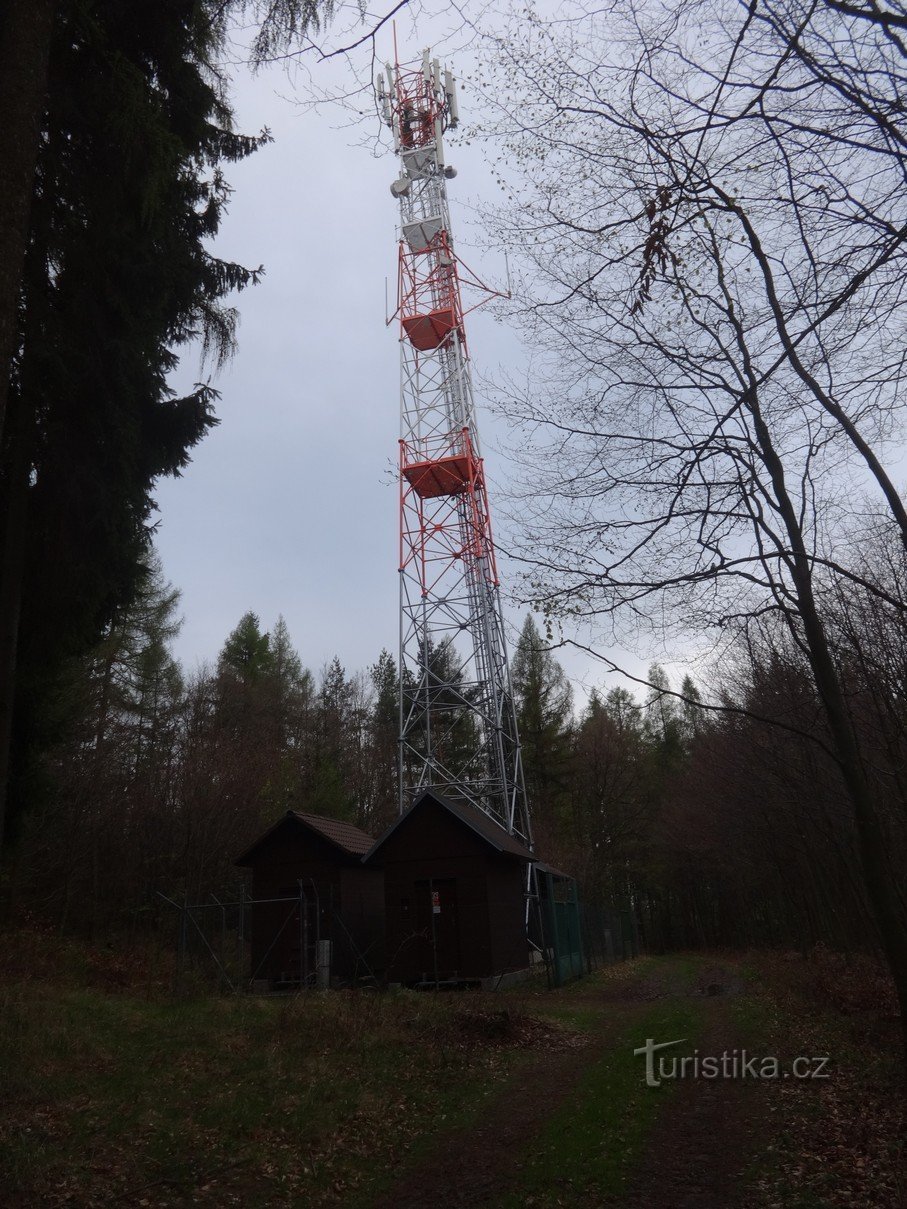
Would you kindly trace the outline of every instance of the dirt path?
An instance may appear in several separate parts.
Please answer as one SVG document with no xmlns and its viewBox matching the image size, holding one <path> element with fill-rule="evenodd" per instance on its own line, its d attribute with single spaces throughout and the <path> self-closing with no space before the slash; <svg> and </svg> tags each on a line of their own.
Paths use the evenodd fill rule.
<svg viewBox="0 0 907 1209">
<path fill-rule="evenodd" d="M 539 997 L 534 1006 L 544 1012 L 545 1005 L 601 1013 L 587 1032 L 573 1034 L 570 1044 L 539 1050 L 520 1062 L 514 1074 L 483 1110 L 481 1125 L 453 1130 L 403 1175 L 383 1198 L 373 1202 L 375 1209 L 494 1209 L 519 1188 L 521 1174 L 536 1139 L 554 1113 L 570 1102 L 587 1070 L 603 1049 L 657 1000 L 689 1000 L 704 1018 L 699 1053 L 716 1054 L 739 1047 L 729 1002 L 742 986 L 733 968 L 697 966 L 693 973 L 679 965 L 667 963 L 587 989 L 576 987 L 566 996 Z M 625 1192 L 620 1197 L 578 1194 L 573 1186 L 541 1190 L 527 1204 L 604 1206 L 615 1209 L 729 1209 L 738 1203 L 734 1187 L 757 1145 L 762 1115 L 759 1089 L 736 1080 L 687 1080 L 665 1099 Z"/>
<path fill-rule="evenodd" d="M 467 1209 L 493 1203 L 498 1195 L 514 1182 L 525 1149 L 553 1111 L 567 1097 L 588 1064 L 594 1039 L 582 1036 L 577 1044 L 545 1049 L 522 1062 L 501 1093 L 489 1103 L 479 1126 L 452 1131 L 383 1198 L 373 1202 L 373 1209 Z"/>
<path fill-rule="evenodd" d="M 742 1175 L 758 1150 L 766 1120 L 765 1088 L 754 1081 L 718 1078 L 682 1080 L 651 1132 L 626 1192 L 617 1203 L 621 1209 L 729 1209 L 743 1203 Z M 729 999 L 723 993 L 700 1004 L 706 1022 L 697 1047 L 700 1054 L 716 1056 L 741 1048 L 742 1041 L 734 1022 Z"/>
</svg>

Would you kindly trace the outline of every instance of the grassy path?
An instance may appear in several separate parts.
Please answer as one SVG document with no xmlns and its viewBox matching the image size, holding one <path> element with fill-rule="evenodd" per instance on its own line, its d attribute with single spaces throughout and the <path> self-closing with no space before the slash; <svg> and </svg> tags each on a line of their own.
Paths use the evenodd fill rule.
<svg viewBox="0 0 907 1209">
<path fill-rule="evenodd" d="M 376 1203 L 382 1209 L 411 1209 L 432 1204 L 432 1189 L 446 1189 L 443 1203 L 453 1209 L 483 1206 L 518 1209 L 523 1206 L 682 1205 L 729 1206 L 729 1185 L 747 1166 L 756 1141 L 758 1116 L 738 1085 L 711 1083 L 704 1099 L 692 1083 L 646 1086 L 643 1059 L 633 1053 L 650 1039 L 684 1041 L 671 1052 L 689 1056 L 697 1045 L 731 1049 L 740 1043 L 739 1019 L 728 1009 L 728 996 L 743 993 L 739 975 L 697 960 L 675 958 L 614 969 L 557 994 L 542 994 L 523 1002 L 523 1008 L 576 1031 L 573 1047 L 565 1053 L 550 1051 L 532 1056 L 483 1109 L 481 1121 L 444 1137 Z"/>
<path fill-rule="evenodd" d="M 897 1023 L 820 1008 L 803 990 L 803 967 L 759 958 L 748 966 L 738 959 L 691 955 L 642 961 L 602 972 L 563 991 L 522 997 L 520 1009 L 572 1030 L 572 1048 L 531 1054 L 482 1106 L 480 1116 L 448 1132 L 385 1184 L 379 1209 L 506 1209 L 572 1207 L 583 1209 L 760 1209 L 906 1209 L 907 1177 L 904 1164 L 907 1133 L 896 1053 Z M 644 1058 L 633 1053 L 647 1041 L 684 1041 L 665 1050 L 669 1058 L 688 1059 L 687 1076 L 708 1057 L 738 1077 L 664 1079 L 657 1088 L 645 1084 Z M 795 1058 L 807 1058 L 813 1071 L 826 1054 L 825 1079 L 797 1079 L 791 1068 Z"/>
<path fill-rule="evenodd" d="M 0 1203 L 7 1209 L 104 1206 L 391 1209 L 554 1209 L 555 1205 L 590 1209 L 900 1209 L 907 1204 L 902 1158 L 905 1132 L 891 1043 L 897 1027 L 878 1013 L 820 1007 L 805 993 L 806 967 L 780 961 L 681 955 L 615 966 L 558 992 L 521 987 L 505 993 L 460 995 L 333 993 L 275 999 L 208 999 L 185 1001 L 45 982 L 8 983 L 0 991 Z M 674 1044 L 662 1052 L 668 1061 L 738 1051 L 782 1057 L 832 1055 L 825 1081 L 667 1078 L 658 1087 L 646 1086 L 644 1058 L 633 1054 L 650 1039 Z"/>
</svg>

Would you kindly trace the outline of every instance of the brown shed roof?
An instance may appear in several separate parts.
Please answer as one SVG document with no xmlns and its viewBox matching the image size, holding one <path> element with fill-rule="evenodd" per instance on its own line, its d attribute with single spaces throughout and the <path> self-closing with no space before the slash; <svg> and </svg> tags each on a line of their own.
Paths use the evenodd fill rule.
<svg viewBox="0 0 907 1209">
<path fill-rule="evenodd" d="M 467 805 L 454 802 L 450 799 L 426 790 L 416 799 L 411 807 L 379 837 L 364 859 L 367 860 L 384 845 L 387 840 L 405 820 L 427 800 L 434 801 L 477 834 L 490 845 L 503 854 L 527 861 L 534 860 L 531 851 L 515 836 L 508 833 L 500 824 L 480 810 Z"/>
<path fill-rule="evenodd" d="M 285 815 L 253 843 L 234 863 L 239 866 L 247 865 L 258 848 L 277 830 L 290 822 L 295 822 L 307 827 L 351 857 L 358 859 L 371 849 L 374 843 L 374 838 L 352 824 L 336 819 L 288 809 Z"/>
<path fill-rule="evenodd" d="M 349 823 L 331 818 L 296 811 L 288 812 L 320 833 L 327 839 L 351 854 L 360 856 L 368 852 L 374 843 L 374 838 L 357 827 Z"/>
</svg>

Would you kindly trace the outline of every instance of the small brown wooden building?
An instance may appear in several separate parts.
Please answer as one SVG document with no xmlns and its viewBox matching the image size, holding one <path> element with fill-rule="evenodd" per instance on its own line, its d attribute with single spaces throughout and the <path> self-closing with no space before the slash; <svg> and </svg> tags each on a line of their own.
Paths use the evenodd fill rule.
<svg viewBox="0 0 907 1209">
<path fill-rule="evenodd" d="M 382 870 L 363 866 L 362 857 L 374 846 L 374 838 L 348 822 L 291 810 L 234 862 L 252 870 L 251 943 L 251 979 L 274 987 L 314 984 L 317 980 L 350 983 L 381 974 L 383 965 L 384 903 Z"/>
<path fill-rule="evenodd" d="M 474 808 L 425 792 L 380 838 L 365 859 L 367 867 L 384 869 L 386 980 L 408 984 L 478 983 L 529 967 L 529 947 L 525 923 L 527 863 L 533 859 L 527 848 L 489 817 Z"/>
</svg>

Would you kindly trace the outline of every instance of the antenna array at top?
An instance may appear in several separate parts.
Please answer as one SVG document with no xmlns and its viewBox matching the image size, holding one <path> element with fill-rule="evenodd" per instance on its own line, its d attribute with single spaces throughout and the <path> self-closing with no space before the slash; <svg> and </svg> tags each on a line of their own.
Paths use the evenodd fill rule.
<svg viewBox="0 0 907 1209">
<path fill-rule="evenodd" d="M 430 143 L 435 146 L 439 165 L 444 165 L 442 135 L 446 130 L 457 128 L 459 117 L 455 78 L 450 70 L 442 67 L 438 59 L 431 59 L 428 49 L 423 54 L 420 66 L 411 68 L 388 64 L 375 82 L 382 118 L 392 131 L 396 150 L 422 147 Z"/>
</svg>

